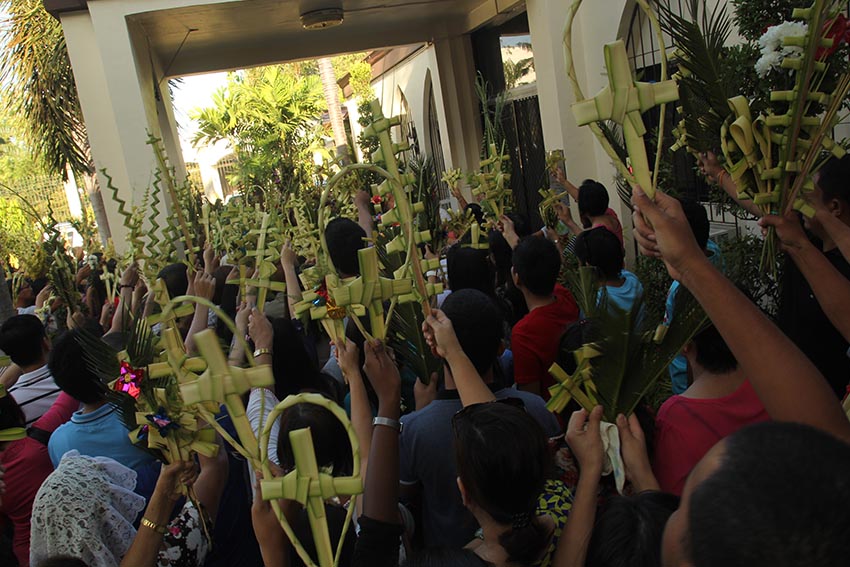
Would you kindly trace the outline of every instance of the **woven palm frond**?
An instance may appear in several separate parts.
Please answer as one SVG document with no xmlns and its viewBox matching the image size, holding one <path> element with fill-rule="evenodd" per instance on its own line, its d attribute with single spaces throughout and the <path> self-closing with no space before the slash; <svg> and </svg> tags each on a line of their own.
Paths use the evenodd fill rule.
<svg viewBox="0 0 850 567">
<path fill-rule="evenodd" d="M 674 317 L 660 343 L 654 340 L 655 328 L 642 315 L 642 301 L 637 302 L 630 312 L 626 312 L 615 305 L 602 301 L 594 316 L 586 341 L 594 344 L 602 354 L 592 361 L 593 377 L 598 401 L 605 407 L 605 419 L 612 422 L 620 412 L 627 415 L 633 412 L 642 399 L 666 372 L 669 365 L 682 349 L 707 324 L 707 317 L 699 304 L 686 289 L 681 287 L 676 297 Z"/>
<path fill-rule="evenodd" d="M 721 126 L 730 113 L 728 99 L 736 94 L 731 90 L 739 81 L 727 76 L 727 67 L 723 63 L 726 43 L 732 31 L 732 23 L 721 3 L 716 3 L 712 9 L 708 7 L 705 0 L 689 0 L 688 7 L 690 14 L 688 18 L 675 12 L 667 4 L 659 3 L 662 27 L 673 39 L 677 49 L 678 76 L 680 103 L 683 110 L 688 144 L 693 151 L 715 151 L 719 147 Z"/>
</svg>

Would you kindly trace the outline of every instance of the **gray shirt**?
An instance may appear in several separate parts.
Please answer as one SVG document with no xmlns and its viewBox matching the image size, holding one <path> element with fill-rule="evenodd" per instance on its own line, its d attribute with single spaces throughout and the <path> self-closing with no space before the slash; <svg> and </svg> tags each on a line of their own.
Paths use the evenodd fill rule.
<svg viewBox="0 0 850 567">
<path fill-rule="evenodd" d="M 422 484 L 422 518 L 425 546 L 441 546 L 456 548 L 463 547 L 472 540 L 478 526 L 472 514 L 464 507 L 456 483 L 457 476 L 453 446 L 452 417 L 463 408 L 456 389 L 440 392 L 436 400 L 421 410 L 402 417 L 404 426 L 400 442 L 400 479 L 403 485 Z M 494 392 L 497 399 L 518 398 L 524 402 L 526 410 L 541 426 L 548 437 L 561 434 L 561 428 L 555 416 L 547 410 L 541 397 L 531 393 L 510 389 L 502 389 Z"/>
</svg>

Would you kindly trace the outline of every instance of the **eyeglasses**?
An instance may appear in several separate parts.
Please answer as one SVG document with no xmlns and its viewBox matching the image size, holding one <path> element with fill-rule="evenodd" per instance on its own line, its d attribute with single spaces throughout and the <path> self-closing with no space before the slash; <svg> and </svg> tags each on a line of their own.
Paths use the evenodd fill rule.
<svg viewBox="0 0 850 567">
<path fill-rule="evenodd" d="M 466 406 L 457 412 L 452 418 L 452 425 L 455 429 L 459 423 L 466 419 L 472 417 L 483 408 L 492 406 L 492 404 L 500 404 L 512 407 L 526 411 L 525 405 L 522 399 L 518 398 L 508 397 L 494 400 L 490 402 L 484 402 L 473 404 Z"/>
</svg>

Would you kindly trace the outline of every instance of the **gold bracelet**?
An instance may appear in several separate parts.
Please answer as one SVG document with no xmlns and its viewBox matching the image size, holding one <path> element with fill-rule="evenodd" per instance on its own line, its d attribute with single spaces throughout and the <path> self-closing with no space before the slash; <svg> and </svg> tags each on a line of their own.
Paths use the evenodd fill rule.
<svg viewBox="0 0 850 567">
<path fill-rule="evenodd" d="M 253 358 L 257 358 L 263 355 L 272 355 L 272 350 L 268 348 L 257 348 L 253 353 Z"/>
<path fill-rule="evenodd" d="M 721 169 L 721 170 L 717 177 L 717 185 L 721 187 L 722 187 L 723 177 L 725 175 L 729 175 L 727 171 L 725 169 Z"/>
<path fill-rule="evenodd" d="M 144 517 L 141 520 L 140 525 L 148 528 L 162 535 L 166 535 L 166 527 L 159 525 Z"/>
</svg>

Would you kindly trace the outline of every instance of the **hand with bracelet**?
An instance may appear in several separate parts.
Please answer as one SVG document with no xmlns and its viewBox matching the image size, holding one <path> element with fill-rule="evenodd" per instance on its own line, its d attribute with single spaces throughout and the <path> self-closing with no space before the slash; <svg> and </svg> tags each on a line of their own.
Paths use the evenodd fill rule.
<svg viewBox="0 0 850 567">
<path fill-rule="evenodd" d="M 248 333 L 255 346 L 254 356 L 256 364 L 271 364 L 272 360 L 274 335 L 273 329 L 270 321 L 255 307 L 253 307 L 248 317 Z"/>
</svg>

